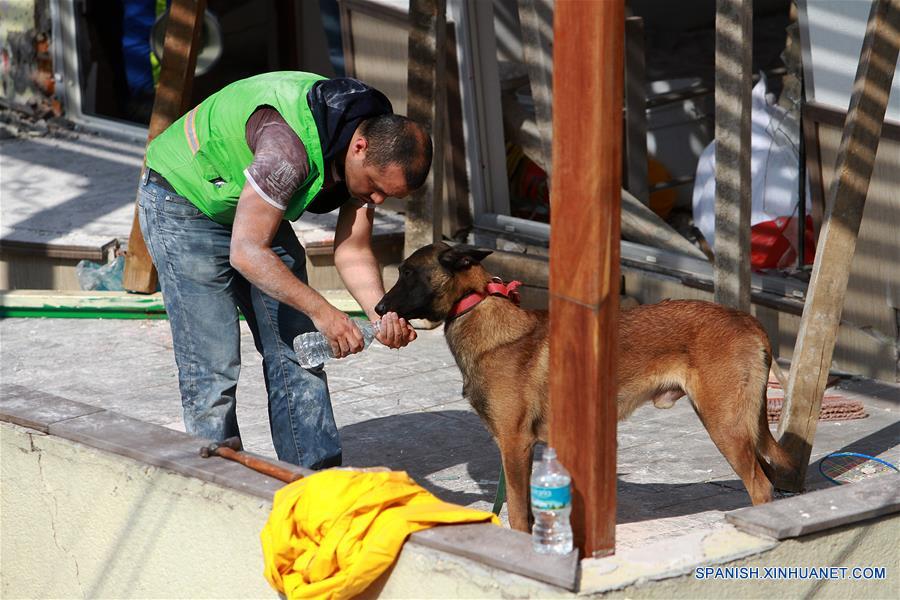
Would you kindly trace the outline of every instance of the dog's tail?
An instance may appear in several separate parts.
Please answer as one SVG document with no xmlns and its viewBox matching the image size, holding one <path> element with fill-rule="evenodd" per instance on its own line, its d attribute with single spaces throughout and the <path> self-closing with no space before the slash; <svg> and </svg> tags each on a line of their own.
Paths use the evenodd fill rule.
<svg viewBox="0 0 900 600">
<path fill-rule="evenodd" d="M 787 483 L 797 470 L 796 465 L 792 457 L 774 438 L 769 429 L 765 403 L 760 414 L 760 431 L 756 450 L 759 463 L 768 480 L 777 488 L 786 487 Z"/>
<path fill-rule="evenodd" d="M 759 425 L 756 449 L 757 459 L 765 475 L 776 488 L 786 484 L 797 470 L 793 457 L 775 440 L 769 428 L 767 412 L 767 393 L 765 387 L 761 395 L 761 400 L 758 413 Z M 781 384 L 783 389 L 787 389 L 784 375 L 780 368 L 773 358 L 769 341 L 766 335 L 765 340 L 765 359 L 768 364 L 767 373 L 772 370 Z"/>
<path fill-rule="evenodd" d="M 770 358 L 771 362 L 770 367 L 772 374 L 774 374 L 777 380 L 781 386 L 783 390 L 787 390 L 787 378 L 780 366 L 774 358 Z"/>
</svg>

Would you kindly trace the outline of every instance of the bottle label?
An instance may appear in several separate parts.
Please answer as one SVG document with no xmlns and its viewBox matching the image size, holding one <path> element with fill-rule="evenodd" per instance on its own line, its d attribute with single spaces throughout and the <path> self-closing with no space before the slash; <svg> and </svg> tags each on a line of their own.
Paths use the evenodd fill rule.
<svg viewBox="0 0 900 600">
<path fill-rule="evenodd" d="M 566 508 L 570 505 L 571 501 L 570 485 L 558 487 L 531 487 L 531 497 L 532 507 L 537 510 L 558 510 Z"/>
</svg>

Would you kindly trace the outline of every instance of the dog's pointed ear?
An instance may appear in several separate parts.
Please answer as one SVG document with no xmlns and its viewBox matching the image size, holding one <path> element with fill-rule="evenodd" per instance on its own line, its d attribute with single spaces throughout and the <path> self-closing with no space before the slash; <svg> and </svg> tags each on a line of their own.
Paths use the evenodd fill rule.
<svg viewBox="0 0 900 600">
<path fill-rule="evenodd" d="M 464 244 L 459 244 L 448 249 L 441 253 L 438 258 L 441 265 L 452 271 L 460 271 L 479 263 L 493 251 L 487 250 Z"/>
</svg>

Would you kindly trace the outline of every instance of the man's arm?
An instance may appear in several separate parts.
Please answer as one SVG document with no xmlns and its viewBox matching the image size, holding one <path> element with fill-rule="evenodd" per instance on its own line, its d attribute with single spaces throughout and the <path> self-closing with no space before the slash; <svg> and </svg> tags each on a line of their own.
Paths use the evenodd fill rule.
<svg viewBox="0 0 900 600">
<path fill-rule="evenodd" d="M 374 209 L 359 205 L 351 200 L 347 202 L 341 207 L 335 233 L 334 248 L 334 263 L 344 284 L 372 321 L 380 318 L 373 308 L 385 294 L 379 266 L 371 245 L 374 216 Z M 389 313 L 382 318 L 382 330 L 378 337 L 379 341 L 392 348 L 399 348 L 416 339 L 416 332 L 404 319 L 400 319 L 395 313 Z"/>
<path fill-rule="evenodd" d="M 373 308 L 385 293 L 377 262 L 371 244 L 374 216 L 374 209 L 362 206 L 351 200 L 341 206 L 335 233 L 334 246 L 334 263 L 344 284 L 366 313 L 371 320 L 379 319 Z"/>
<path fill-rule="evenodd" d="M 284 211 L 265 201 L 248 182 L 244 187 L 238 202 L 233 228 L 230 252 L 230 262 L 247 280 L 275 300 L 291 306 L 307 314 L 318 328 L 330 341 L 335 355 L 340 358 L 363 349 L 362 335 L 349 317 L 329 304 L 321 295 L 298 279 L 271 249 L 271 242 L 283 219 Z"/>
</svg>

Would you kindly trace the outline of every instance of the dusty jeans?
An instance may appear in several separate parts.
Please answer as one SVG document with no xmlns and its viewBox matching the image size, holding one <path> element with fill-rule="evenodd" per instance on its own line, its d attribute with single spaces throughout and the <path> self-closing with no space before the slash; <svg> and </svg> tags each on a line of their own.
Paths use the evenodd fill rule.
<svg viewBox="0 0 900 600">
<path fill-rule="evenodd" d="M 265 295 L 237 272 L 229 263 L 231 227 L 213 222 L 186 199 L 144 178 L 140 191 L 139 214 L 141 230 L 158 273 L 171 326 L 186 428 L 189 433 L 216 441 L 239 434 L 235 395 L 240 369 L 240 334 L 238 309 L 244 315 L 263 360 L 271 435 L 278 458 L 285 461 L 315 469 L 341 464 L 341 448 L 324 370 L 301 368 L 291 346 L 295 335 L 315 329 L 308 316 Z M 272 249 L 298 278 L 307 283 L 305 253 L 288 222 L 283 222 L 272 242 Z"/>
</svg>

